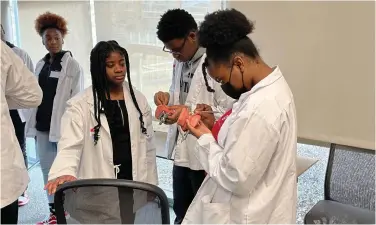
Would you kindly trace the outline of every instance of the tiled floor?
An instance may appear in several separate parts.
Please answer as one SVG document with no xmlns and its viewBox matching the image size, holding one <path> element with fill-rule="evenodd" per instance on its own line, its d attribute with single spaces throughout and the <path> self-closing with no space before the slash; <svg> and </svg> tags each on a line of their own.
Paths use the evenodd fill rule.
<svg viewBox="0 0 376 225">
<path fill-rule="evenodd" d="M 299 145 L 298 152 L 299 155 L 308 156 L 321 160 L 299 178 L 298 187 L 298 199 L 297 222 L 298 224 L 302 224 L 305 213 L 319 200 L 323 199 L 323 189 L 326 165 L 329 152 L 327 148 L 305 145 Z M 43 190 L 43 181 L 41 171 L 39 165 L 38 165 L 30 169 L 29 173 L 31 180 L 30 184 L 28 188 L 28 193 L 30 197 L 30 201 L 28 205 L 20 208 L 19 217 L 19 223 L 24 224 L 33 224 L 45 218 L 48 213 L 47 198 L 45 193 Z M 172 167 L 172 162 L 167 160 L 158 158 L 157 161 L 160 187 L 165 190 L 168 197 L 171 197 L 172 185 L 172 179 L 171 175 Z M 28 143 L 28 151 L 31 155 L 36 150 L 33 149 L 33 142 L 29 140 Z M 172 210 L 170 210 L 171 222 L 173 222 L 174 216 Z"/>
</svg>

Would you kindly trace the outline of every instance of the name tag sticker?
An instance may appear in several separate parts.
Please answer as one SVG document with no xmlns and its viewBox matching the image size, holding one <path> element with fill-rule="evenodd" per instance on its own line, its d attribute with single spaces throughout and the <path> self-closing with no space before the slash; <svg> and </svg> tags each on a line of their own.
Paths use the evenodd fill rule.
<svg viewBox="0 0 376 225">
<path fill-rule="evenodd" d="M 59 78 L 60 74 L 60 72 L 52 71 L 50 73 L 50 78 Z"/>
</svg>

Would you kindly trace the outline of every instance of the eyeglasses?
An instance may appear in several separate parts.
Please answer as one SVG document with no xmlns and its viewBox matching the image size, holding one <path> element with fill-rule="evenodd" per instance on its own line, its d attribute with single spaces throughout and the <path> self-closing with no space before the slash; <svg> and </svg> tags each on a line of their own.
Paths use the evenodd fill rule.
<svg viewBox="0 0 376 225">
<path fill-rule="evenodd" d="M 173 54 L 181 55 L 181 52 L 185 45 L 187 38 L 186 36 L 184 39 L 184 40 L 183 44 L 178 48 L 173 50 L 170 50 L 166 48 L 166 46 L 163 47 L 163 51 L 168 53 Z"/>
<path fill-rule="evenodd" d="M 221 79 L 217 77 L 212 77 L 212 79 L 214 79 L 217 83 L 224 84 L 225 82 Z M 209 70 L 210 70 L 209 66 L 210 67 L 208 63 L 205 65 L 205 70 L 207 75 L 211 74 L 210 73 Z"/>
</svg>

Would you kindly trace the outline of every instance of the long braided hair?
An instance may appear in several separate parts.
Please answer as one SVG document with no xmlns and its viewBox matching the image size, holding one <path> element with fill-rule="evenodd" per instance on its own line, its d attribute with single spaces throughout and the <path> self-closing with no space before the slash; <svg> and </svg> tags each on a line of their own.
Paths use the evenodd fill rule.
<svg viewBox="0 0 376 225">
<path fill-rule="evenodd" d="M 106 100 L 110 99 L 110 85 L 106 73 L 106 58 L 113 52 L 117 52 L 124 56 L 126 64 L 127 74 L 127 78 L 130 92 L 132 100 L 135 106 L 139 113 L 139 117 L 141 128 L 142 133 L 146 134 L 147 131 L 144 125 L 143 116 L 138 104 L 132 87 L 130 73 L 130 68 L 129 57 L 127 51 L 123 48 L 115 41 L 100 41 L 92 50 L 90 56 L 90 67 L 92 82 L 92 87 L 94 102 L 94 114 L 97 124 L 94 128 L 94 144 L 96 144 L 99 138 L 99 132 L 101 125 L 100 114 L 108 111 L 109 107 Z"/>
<path fill-rule="evenodd" d="M 208 60 L 207 56 L 204 60 L 204 63 L 202 65 L 202 71 L 204 78 L 205 84 L 207 88 L 207 91 L 210 92 L 215 92 L 215 90 L 211 87 L 209 85 L 207 75 L 208 77 L 207 72 L 206 70 L 209 64 L 208 65 Z"/>
</svg>

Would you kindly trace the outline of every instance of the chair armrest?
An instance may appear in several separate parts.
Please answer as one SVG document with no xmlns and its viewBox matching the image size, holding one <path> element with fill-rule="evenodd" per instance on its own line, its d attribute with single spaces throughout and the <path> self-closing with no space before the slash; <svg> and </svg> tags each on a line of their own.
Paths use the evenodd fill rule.
<svg viewBox="0 0 376 225">
<path fill-rule="evenodd" d="M 304 224 L 375 224 L 375 212 L 357 207 L 332 201 L 326 200 L 321 200 L 307 213 L 304 219 Z"/>
</svg>

